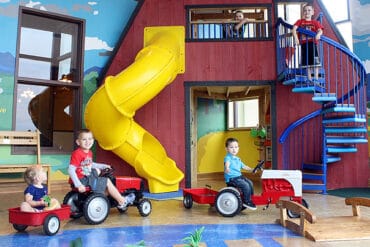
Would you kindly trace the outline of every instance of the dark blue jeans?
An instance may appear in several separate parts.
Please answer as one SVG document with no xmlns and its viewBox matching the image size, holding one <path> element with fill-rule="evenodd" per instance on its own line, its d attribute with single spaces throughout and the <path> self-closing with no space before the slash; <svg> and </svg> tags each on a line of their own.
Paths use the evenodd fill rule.
<svg viewBox="0 0 370 247">
<path fill-rule="evenodd" d="M 243 194 L 245 204 L 246 203 L 251 201 L 251 195 L 255 194 L 254 193 L 253 183 L 247 178 L 243 176 L 238 176 L 240 177 L 231 178 L 230 181 L 231 182 L 237 186 L 242 192 Z"/>
</svg>

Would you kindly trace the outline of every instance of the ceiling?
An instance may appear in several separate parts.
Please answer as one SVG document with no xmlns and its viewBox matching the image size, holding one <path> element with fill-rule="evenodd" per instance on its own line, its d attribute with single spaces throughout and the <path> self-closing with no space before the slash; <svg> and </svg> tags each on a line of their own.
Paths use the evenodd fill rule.
<svg viewBox="0 0 370 247">
<path fill-rule="evenodd" d="M 260 86 L 261 85 L 257 86 L 253 85 L 254 86 L 200 86 L 192 87 L 194 94 L 195 95 L 199 97 L 219 99 L 238 99 L 259 96 L 266 93 L 266 90 L 269 90 L 269 86 L 264 85 Z"/>
</svg>

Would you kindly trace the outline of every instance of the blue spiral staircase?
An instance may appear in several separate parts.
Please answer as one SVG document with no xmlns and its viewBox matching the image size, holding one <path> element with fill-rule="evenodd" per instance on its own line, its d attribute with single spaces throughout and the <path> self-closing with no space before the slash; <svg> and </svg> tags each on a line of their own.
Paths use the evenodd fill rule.
<svg viewBox="0 0 370 247">
<path fill-rule="evenodd" d="M 366 106 L 366 89 L 365 85 L 366 75 L 365 69 L 360 59 L 348 49 L 340 44 L 324 36 L 319 41 L 318 47 L 321 64 L 319 68 L 319 80 L 314 82 L 307 81 L 307 69 L 300 66 L 299 60 L 301 52 L 299 48 L 293 46 L 293 38 L 291 34 L 292 26 L 279 18 L 276 28 L 279 81 L 284 85 L 291 87 L 293 93 L 312 94 L 312 101 L 317 103 L 318 109 L 290 124 L 280 136 L 279 141 L 283 146 L 283 169 L 297 169 L 302 170 L 303 184 L 303 191 L 318 191 L 325 194 L 327 189 L 327 171 L 330 164 L 340 161 L 342 156 L 357 151 L 358 144 L 367 143 Z M 298 29 L 298 31 L 314 38 L 315 33 L 302 29 Z"/>
</svg>

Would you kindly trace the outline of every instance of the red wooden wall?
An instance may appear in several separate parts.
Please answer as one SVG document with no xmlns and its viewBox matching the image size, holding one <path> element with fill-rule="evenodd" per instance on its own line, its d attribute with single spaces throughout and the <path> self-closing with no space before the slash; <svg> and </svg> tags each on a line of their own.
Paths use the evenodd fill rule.
<svg viewBox="0 0 370 247">
<path fill-rule="evenodd" d="M 155 98 L 136 113 L 135 119 L 140 124 L 160 141 L 167 151 L 168 155 L 176 161 L 177 165 L 181 170 L 185 171 L 185 122 L 184 81 L 224 81 L 247 80 L 276 80 L 275 41 L 246 41 L 244 42 L 187 42 L 185 51 L 186 63 L 185 74 L 178 76 L 173 83 L 164 90 Z M 139 50 L 143 48 L 143 29 L 148 26 L 174 26 L 178 25 L 185 26 L 186 16 L 185 5 L 218 4 L 231 4 L 228 0 L 146 0 L 135 19 L 118 51 L 108 71 L 107 75 L 115 75 L 131 64 Z M 276 88 L 276 105 L 276 121 L 277 137 L 292 122 L 320 107 L 311 100 L 312 96 L 307 94 L 293 94 L 290 88 L 277 83 Z M 359 177 L 364 180 L 360 173 L 366 169 L 363 164 L 367 156 L 367 148 L 364 144 L 358 153 L 344 156 L 343 161 L 331 167 L 329 171 L 329 186 L 335 187 L 340 181 L 342 187 L 353 186 Z M 97 154 L 98 161 L 112 164 L 120 174 L 129 175 L 136 175 L 134 169 L 112 153 L 98 149 Z M 232 4 L 262 3 L 270 3 L 274 17 L 274 8 L 273 1 L 247 1 L 233 0 Z M 323 34 L 336 40 L 336 38 L 326 19 L 324 19 L 325 30 Z M 281 145 L 277 145 L 278 167 L 282 166 Z M 352 164 L 359 161 L 362 165 L 351 167 L 341 164 L 352 159 Z M 316 14 L 321 11 L 316 5 Z"/>
</svg>

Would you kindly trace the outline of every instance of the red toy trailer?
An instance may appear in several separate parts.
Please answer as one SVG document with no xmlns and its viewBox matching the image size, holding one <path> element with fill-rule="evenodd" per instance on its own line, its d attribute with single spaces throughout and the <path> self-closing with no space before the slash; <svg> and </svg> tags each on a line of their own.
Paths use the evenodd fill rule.
<svg viewBox="0 0 370 247">
<path fill-rule="evenodd" d="M 262 183 L 262 193 L 259 195 L 252 195 L 252 200 L 255 205 L 265 205 L 263 209 L 267 209 L 270 204 L 274 204 L 283 198 L 288 198 L 293 201 L 297 202 L 308 208 L 308 204 L 302 197 L 302 176 L 301 171 L 295 170 L 264 170 L 261 177 Z M 209 204 L 216 207 L 216 209 L 222 216 L 229 217 L 234 216 L 244 209 L 241 191 L 234 185 L 230 184 L 226 187 L 218 191 L 207 188 L 199 188 L 183 189 L 183 204 L 185 208 L 190 209 L 192 206 L 194 201 L 201 204 Z M 254 174 L 259 168 L 261 171 L 264 161 L 260 161 L 253 171 Z M 299 217 L 299 216 L 288 210 L 288 216 L 294 218 Z"/>
<path fill-rule="evenodd" d="M 59 231 L 60 227 L 60 221 L 65 220 L 70 218 L 70 207 L 67 205 L 62 205 L 60 209 L 55 209 L 46 211 L 38 212 L 22 212 L 19 207 L 13 208 L 8 209 L 9 213 L 9 222 L 13 225 L 14 229 L 20 232 L 25 231 L 28 226 L 38 226 L 43 225 L 43 229 L 44 233 L 50 236 L 55 235 Z"/>
</svg>

